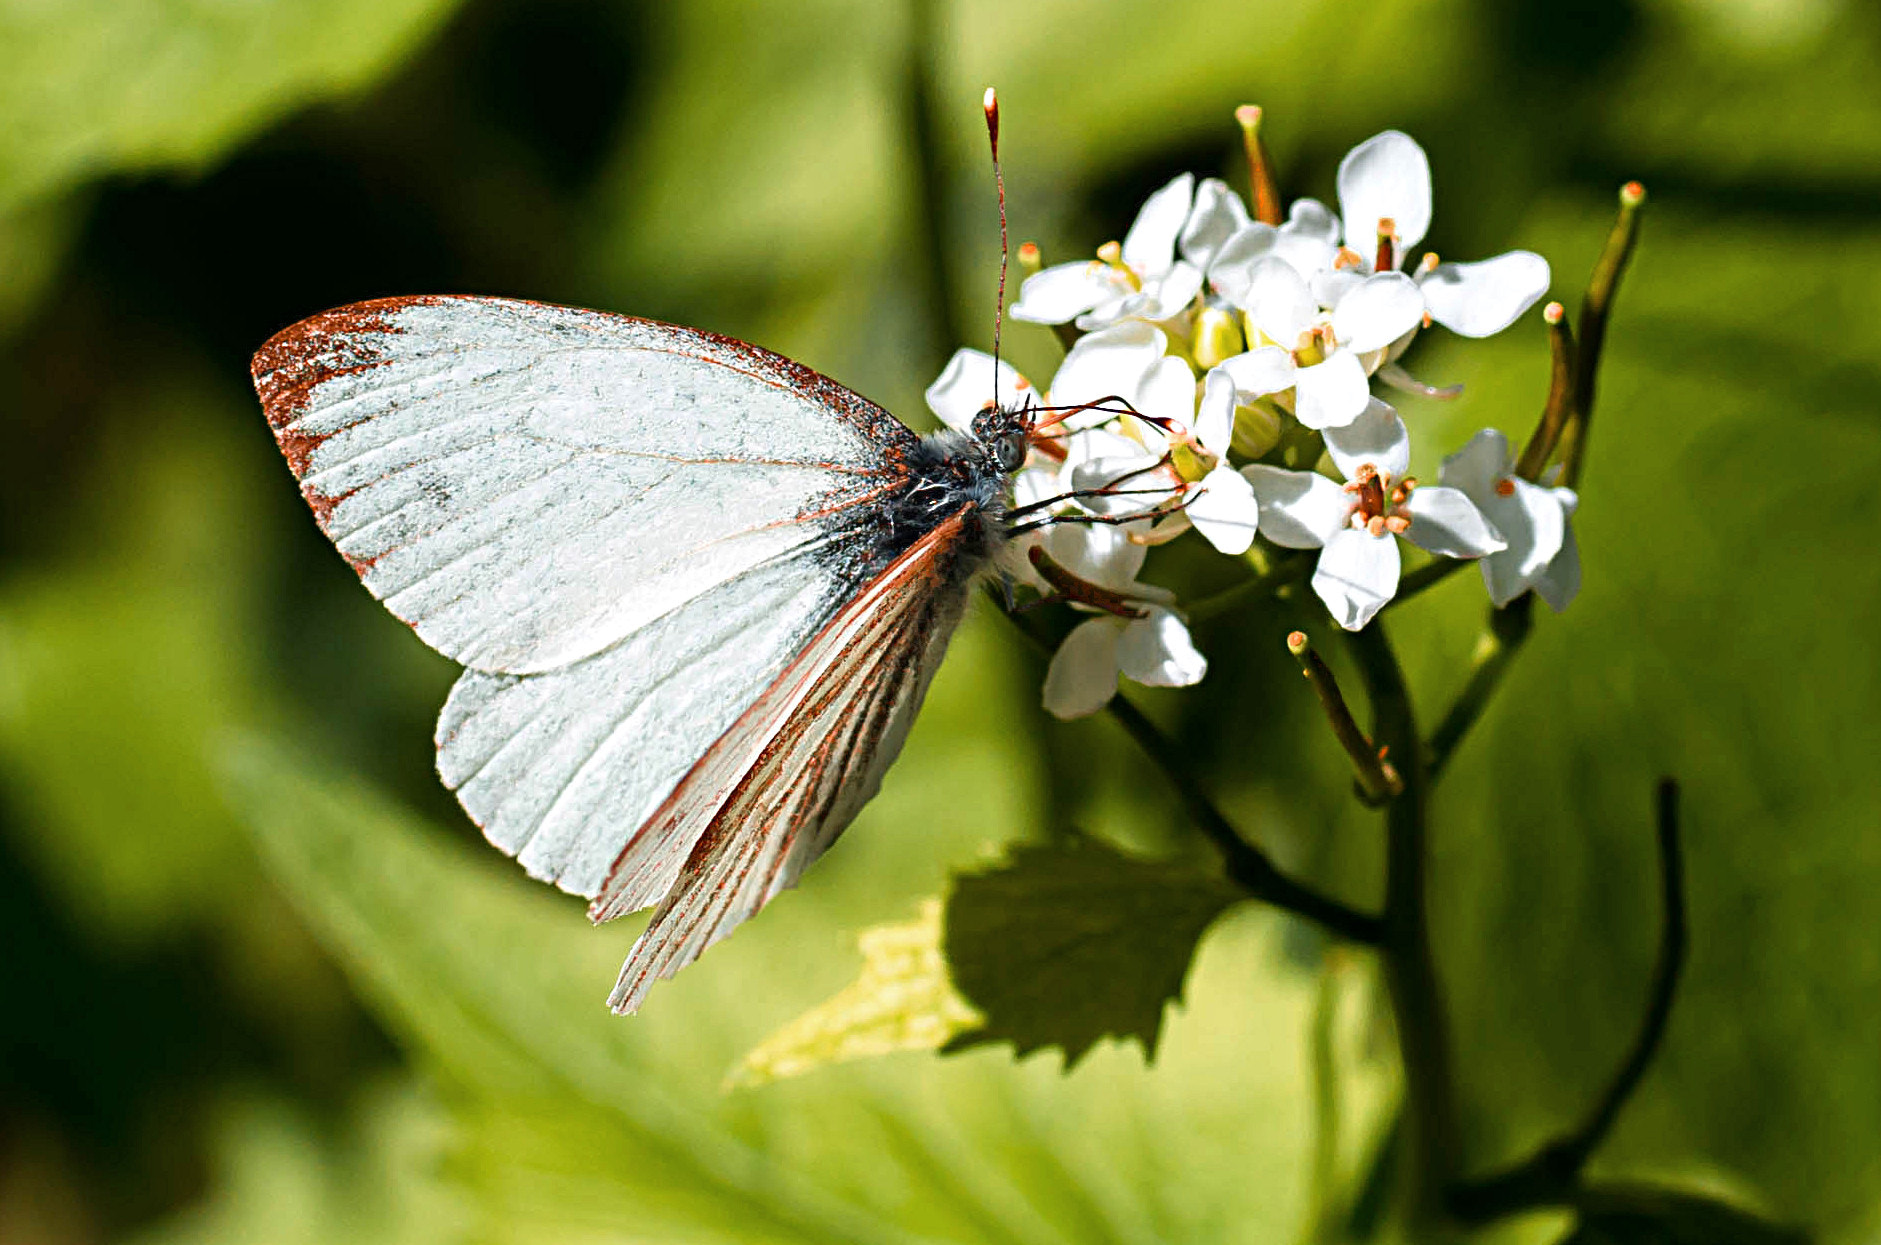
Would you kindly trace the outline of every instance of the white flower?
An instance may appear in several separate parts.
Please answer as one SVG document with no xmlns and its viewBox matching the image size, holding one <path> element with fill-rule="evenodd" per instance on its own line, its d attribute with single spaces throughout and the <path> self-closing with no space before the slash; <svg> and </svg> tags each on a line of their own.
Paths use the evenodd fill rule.
<svg viewBox="0 0 1881 1245">
<path fill-rule="evenodd" d="M 1014 319 L 1045 324 L 1073 322 L 1082 330 L 1098 329 L 1127 319 L 1164 320 L 1179 314 L 1194 300 L 1202 286 L 1202 266 L 1187 257 L 1177 258 L 1177 248 L 1198 199 L 1193 175 L 1184 173 L 1147 199 L 1121 244 L 1110 243 L 1099 249 L 1097 259 L 1054 265 L 1027 278 L 1009 312 Z M 1206 205 L 1211 216 L 1225 211 L 1220 192 L 1204 182 Z M 1205 265 L 1208 248 L 1206 238 L 1199 234 L 1195 243 Z"/>
<path fill-rule="evenodd" d="M 1507 547 L 1503 538 L 1462 491 L 1449 487 L 1420 487 L 1407 475 L 1410 442 L 1402 421 L 1387 404 L 1372 398 L 1363 416 L 1345 427 L 1325 431 L 1327 449 L 1349 482 L 1343 487 L 1322 475 L 1256 464 L 1242 468 L 1260 504 L 1263 533 L 1275 543 L 1292 548 L 1323 548 L 1311 584 L 1337 621 L 1348 630 L 1360 630 L 1396 593 L 1402 563 L 1393 535 L 1400 535 L 1434 554 L 1462 558 L 1480 557 Z"/>
<path fill-rule="evenodd" d="M 1344 247 L 1337 265 L 1345 280 L 1361 279 L 1367 273 L 1398 271 L 1428 231 L 1432 214 L 1432 189 L 1427 157 L 1417 142 L 1399 131 L 1386 131 L 1353 148 L 1342 161 L 1337 175 Z M 1415 278 L 1430 318 L 1461 335 L 1481 338 L 1503 330 L 1542 297 L 1552 279 L 1547 261 L 1533 252 L 1516 250 L 1476 263 L 1436 263 L 1433 255 L 1418 265 Z"/>
<path fill-rule="evenodd" d="M 1102 611 L 1069 632 L 1050 662 L 1043 690 L 1044 708 L 1063 720 L 1098 712 L 1116 693 L 1120 676 L 1150 686 L 1179 687 L 1198 683 L 1207 672 L 1207 660 L 1195 649 L 1182 617 L 1171 608 L 1169 592 L 1134 580 L 1148 550 L 1114 527 L 1091 528 L 1079 540 L 1071 528 L 1053 528 L 1046 550 L 1071 573 L 1113 596 L 1113 604 L 1133 614 L 1133 618 Z"/>
<path fill-rule="evenodd" d="M 1126 425 L 1135 438 L 1096 428 L 1078 434 L 1067 456 L 1070 490 L 1082 494 L 1077 503 L 1093 514 L 1117 518 L 1133 513 L 1155 511 L 1169 515 L 1160 526 L 1160 536 L 1169 539 L 1191 525 L 1222 553 L 1239 554 L 1250 548 L 1258 523 L 1258 507 L 1247 483 L 1226 461 L 1234 418 L 1235 384 L 1221 368 L 1212 369 L 1203 384 L 1199 403 L 1194 375 L 1182 360 L 1166 355 L 1166 337 L 1152 325 L 1133 321 L 1088 334 L 1072 348 L 1052 385 L 1052 402 L 1061 406 L 1120 396 L 1142 417 Z M 1137 536 L 1148 538 L 1148 518 L 1133 527 Z"/>
<path fill-rule="evenodd" d="M 937 379 L 926 390 L 924 396 L 931 410 L 947 427 L 960 432 L 970 432 L 975 416 L 997 401 L 1007 406 L 1035 404 L 1037 396 L 1029 381 L 1009 364 L 977 349 L 960 348 L 950 359 Z"/>
<path fill-rule="evenodd" d="M 1369 373 L 1384 361 L 1386 348 L 1418 327 L 1424 314 L 1424 300 L 1413 280 L 1397 272 L 1374 274 L 1330 289 L 1330 299 L 1318 295 L 1294 263 L 1278 254 L 1265 254 L 1251 261 L 1235 277 L 1246 282 L 1239 296 L 1249 322 L 1270 342 L 1222 362 L 1243 395 L 1251 398 L 1294 389 L 1296 418 L 1309 429 L 1346 427 L 1365 412 L 1370 396 Z"/>
<path fill-rule="evenodd" d="M 1532 588 L 1557 612 L 1563 611 L 1579 591 L 1581 572 L 1578 549 L 1570 521 L 1579 501 L 1572 489 L 1539 485 L 1515 476 L 1508 441 L 1498 430 L 1484 429 L 1442 463 L 1441 481 L 1465 493 L 1503 535 L 1508 547 L 1482 558 L 1483 579 L 1494 604 L 1501 609 Z"/>
</svg>

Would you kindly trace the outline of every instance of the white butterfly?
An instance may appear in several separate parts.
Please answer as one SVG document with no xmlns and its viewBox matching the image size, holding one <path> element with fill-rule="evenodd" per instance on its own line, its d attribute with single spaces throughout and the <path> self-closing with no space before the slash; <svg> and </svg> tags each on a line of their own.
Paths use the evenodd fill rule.
<svg viewBox="0 0 1881 1245">
<path fill-rule="evenodd" d="M 916 436 L 881 408 L 791 360 L 727 337 L 618 315 L 495 298 L 417 297 L 364 302 L 307 319 L 275 336 L 254 356 L 253 379 L 276 437 L 321 527 L 372 592 L 434 648 L 467 667 L 444 705 L 436 735 L 439 773 L 486 835 L 535 877 L 588 898 L 595 922 L 658 904 L 608 1000 L 616 1012 L 636 1011 L 653 981 L 673 975 L 800 877 L 872 797 L 901 746 L 978 572 L 1006 538 L 1009 477 L 1024 456 L 1030 413 L 990 407 L 967 432 Z"/>
</svg>

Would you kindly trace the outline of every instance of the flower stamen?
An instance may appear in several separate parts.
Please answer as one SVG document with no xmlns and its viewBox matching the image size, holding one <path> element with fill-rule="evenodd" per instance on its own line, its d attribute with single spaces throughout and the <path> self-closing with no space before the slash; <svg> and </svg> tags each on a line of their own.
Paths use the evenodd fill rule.
<svg viewBox="0 0 1881 1245">
<path fill-rule="evenodd" d="M 1378 222 L 1377 237 L 1377 250 L 1374 271 L 1379 273 L 1395 271 L 1398 265 L 1397 250 L 1397 233 L 1394 219 L 1389 217 L 1381 217 Z"/>
</svg>

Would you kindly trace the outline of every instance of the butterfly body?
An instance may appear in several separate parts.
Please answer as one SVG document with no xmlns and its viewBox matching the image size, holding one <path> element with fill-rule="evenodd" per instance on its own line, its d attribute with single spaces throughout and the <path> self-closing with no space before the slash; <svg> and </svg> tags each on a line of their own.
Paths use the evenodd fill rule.
<svg viewBox="0 0 1881 1245">
<path fill-rule="evenodd" d="M 1003 543 L 1010 474 L 1023 452 L 1024 414 L 989 409 L 971 431 L 916 436 L 881 408 L 801 365 L 734 339 L 629 317 L 502 299 L 422 297 L 357 304 L 290 326 L 256 353 L 253 376 L 271 426 L 319 524 L 369 589 L 434 648 L 466 666 L 438 721 L 438 772 L 489 839 L 536 877 L 588 898 L 596 921 L 656 905 L 610 1002 L 633 1011 L 652 981 L 674 973 L 798 878 L 874 794 L 908 730 L 977 574 Z"/>
</svg>

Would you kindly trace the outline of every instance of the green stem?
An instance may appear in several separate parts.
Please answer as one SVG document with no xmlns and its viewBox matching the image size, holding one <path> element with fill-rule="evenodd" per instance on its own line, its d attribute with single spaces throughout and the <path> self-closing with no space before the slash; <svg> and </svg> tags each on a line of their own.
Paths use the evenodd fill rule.
<svg viewBox="0 0 1881 1245">
<path fill-rule="evenodd" d="M 1397 1029 L 1405 1076 L 1404 1146 L 1413 1221 L 1427 1221 L 1440 1213 L 1442 1193 L 1451 1181 L 1459 1149 L 1447 1024 L 1429 936 L 1426 886 L 1428 777 L 1408 686 L 1381 620 L 1348 637 L 1375 716 L 1372 737 L 1398 757 L 1403 790 L 1386 808 L 1386 875 L 1382 962 Z"/>
<path fill-rule="evenodd" d="M 1430 781 L 1435 782 L 1444 771 L 1460 743 L 1484 711 L 1531 632 L 1534 596 L 1526 593 L 1501 610 L 1491 609 L 1485 629 L 1479 638 L 1464 687 L 1434 733 L 1428 747 Z"/>
<path fill-rule="evenodd" d="M 1199 622 L 1229 613 L 1245 603 L 1270 596 L 1283 587 L 1302 580 L 1310 573 L 1317 560 L 1306 553 L 1290 552 L 1265 573 L 1252 576 L 1231 587 L 1188 604 L 1184 609 L 1191 622 Z"/>
<path fill-rule="evenodd" d="M 1249 844 L 1207 797 L 1181 749 L 1120 692 L 1107 704 L 1109 714 L 1167 776 L 1197 828 L 1222 852 L 1229 876 L 1256 898 L 1316 922 L 1334 934 L 1359 944 L 1376 945 L 1381 937 L 1380 919 L 1358 911 L 1302 885 L 1280 872 L 1263 852 Z"/>
<path fill-rule="evenodd" d="M 1222 853 L 1228 875 L 1253 897 L 1318 923 L 1332 934 L 1362 945 L 1376 945 L 1381 938 L 1382 920 L 1315 891 L 1282 873 L 1263 852 L 1246 841 L 1208 797 L 1183 750 L 1121 693 L 1108 702 L 1107 711 L 1171 783 L 1194 824 Z M 989 599 L 1041 655 L 1049 657 L 1053 646 L 1022 617 L 1007 612 L 995 593 L 989 592 Z"/>
<path fill-rule="evenodd" d="M 1645 191 L 1638 182 L 1628 182 L 1620 191 L 1618 216 L 1592 275 L 1580 311 L 1574 394 L 1575 415 L 1570 425 L 1571 441 L 1564 456 L 1563 484 L 1577 489 L 1585 461 L 1590 423 L 1595 402 L 1597 378 L 1612 301 L 1636 243 Z"/>
<path fill-rule="evenodd" d="M 1486 1223 L 1527 1209 L 1572 1204 L 1584 1187 L 1580 1178 L 1588 1159 L 1610 1132 L 1623 1106 L 1632 1097 L 1664 1038 L 1688 944 L 1683 861 L 1679 827 L 1677 784 L 1670 779 L 1663 779 L 1656 792 L 1656 842 L 1660 868 L 1661 934 L 1645 1012 L 1627 1054 L 1583 1121 L 1576 1128 L 1539 1148 L 1531 1157 L 1495 1175 L 1456 1186 L 1448 1196 L 1452 1212 L 1469 1223 Z"/>
<path fill-rule="evenodd" d="M 1387 608 L 1394 608 L 1442 582 L 1465 567 L 1475 565 L 1475 561 L 1469 560 L 1438 557 L 1403 576 L 1398 589 Z"/>
</svg>

